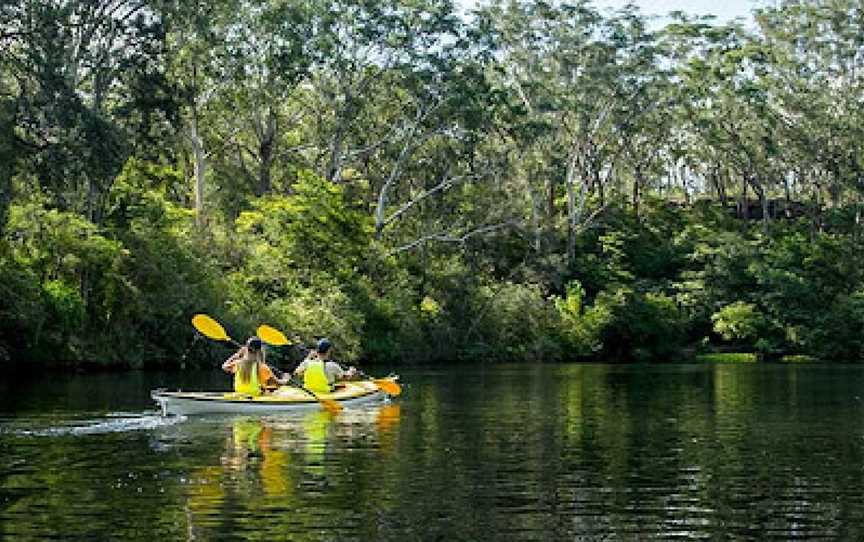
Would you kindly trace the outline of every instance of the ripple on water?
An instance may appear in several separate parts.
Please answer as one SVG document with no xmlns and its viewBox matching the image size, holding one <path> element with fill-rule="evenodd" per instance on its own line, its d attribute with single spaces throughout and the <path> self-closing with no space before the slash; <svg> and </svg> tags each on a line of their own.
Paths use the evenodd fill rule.
<svg viewBox="0 0 864 542">
<path fill-rule="evenodd" d="M 0 420 L 0 434 L 7 434 L 15 436 L 37 437 L 79 436 L 153 430 L 174 425 L 185 420 L 185 417 L 164 417 L 151 411 L 139 413 L 113 412 L 100 417 L 92 418 L 57 419 L 53 417 L 45 416 L 26 418 L 16 418 L 12 420 Z"/>
</svg>

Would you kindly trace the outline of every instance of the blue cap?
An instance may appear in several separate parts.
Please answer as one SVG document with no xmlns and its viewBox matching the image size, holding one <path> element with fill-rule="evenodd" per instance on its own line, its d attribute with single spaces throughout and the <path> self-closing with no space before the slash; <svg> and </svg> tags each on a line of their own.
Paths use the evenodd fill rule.
<svg viewBox="0 0 864 542">
<path fill-rule="evenodd" d="M 252 337 L 247 340 L 246 345 L 250 350 L 254 351 L 258 351 L 262 349 L 262 342 L 260 338 L 256 337 Z"/>
<path fill-rule="evenodd" d="M 318 353 L 326 353 L 332 347 L 332 343 L 326 338 L 322 338 L 318 341 L 316 349 Z"/>
</svg>

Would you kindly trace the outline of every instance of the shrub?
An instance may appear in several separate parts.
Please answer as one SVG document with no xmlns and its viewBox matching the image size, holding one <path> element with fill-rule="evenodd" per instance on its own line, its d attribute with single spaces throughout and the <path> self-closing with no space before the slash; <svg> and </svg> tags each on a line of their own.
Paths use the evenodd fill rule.
<svg viewBox="0 0 864 542">
<path fill-rule="evenodd" d="M 765 325 L 764 319 L 754 304 L 739 301 L 727 305 L 711 316 L 714 331 L 726 341 L 740 341 L 757 340 Z"/>
</svg>

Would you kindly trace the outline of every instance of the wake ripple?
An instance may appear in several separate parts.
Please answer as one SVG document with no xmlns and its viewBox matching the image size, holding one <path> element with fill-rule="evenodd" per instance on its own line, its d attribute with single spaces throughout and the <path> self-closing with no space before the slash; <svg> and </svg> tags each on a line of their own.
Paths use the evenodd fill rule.
<svg viewBox="0 0 864 542">
<path fill-rule="evenodd" d="M 0 432 L 20 436 L 40 437 L 79 436 L 154 430 L 175 425 L 185 420 L 184 416 L 166 417 L 149 411 L 145 413 L 110 413 L 101 418 L 91 419 L 79 419 L 53 422 L 50 427 L 37 427 L 47 421 L 43 419 L 30 421 L 18 419 L 4 428 L 0 428 Z"/>
</svg>

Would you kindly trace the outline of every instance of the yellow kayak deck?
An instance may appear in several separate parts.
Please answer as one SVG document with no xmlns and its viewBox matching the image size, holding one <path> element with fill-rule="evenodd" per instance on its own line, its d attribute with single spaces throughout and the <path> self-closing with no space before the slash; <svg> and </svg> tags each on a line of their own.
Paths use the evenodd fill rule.
<svg viewBox="0 0 864 542">
<path fill-rule="evenodd" d="M 221 394 L 222 399 L 232 400 L 262 402 L 314 402 L 318 400 L 308 392 L 296 386 L 287 385 L 280 387 L 274 391 L 257 397 L 231 392 Z M 378 392 L 378 387 L 373 381 L 350 381 L 348 382 L 340 382 L 332 392 L 326 393 L 318 392 L 313 394 L 320 399 L 340 401 L 358 398 L 369 394 Z M 210 395 L 205 392 L 199 393 Z"/>
</svg>

